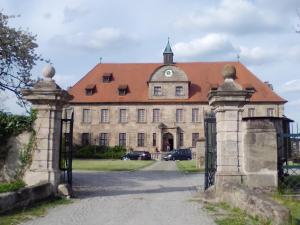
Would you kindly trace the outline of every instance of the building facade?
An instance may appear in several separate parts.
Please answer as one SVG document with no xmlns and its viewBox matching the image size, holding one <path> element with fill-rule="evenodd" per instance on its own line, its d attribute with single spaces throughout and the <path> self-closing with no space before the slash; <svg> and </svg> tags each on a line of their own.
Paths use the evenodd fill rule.
<svg viewBox="0 0 300 225">
<path fill-rule="evenodd" d="M 261 81 L 239 62 L 206 62 L 174 63 L 172 50 L 168 42 L 163 54 L 163 63 L 153 63 L 99 64 L 95 67 L 68 91 L 74 97 L 67 110 L 74 111 L 74 143 L 80 145 L 92 144 L 106 146 L 122 145 L 129 149 L 154 151 L 165 151 L 177 148 L 195 148 L 197 140 L 204 137 L 204 119 L 212 110 L 208 103 L 208 94 L 211 90 L 215 90 L 224 81 L 221 72 L 223 67 L 227 64 L 233 65 L 236 69 L 237 83 L 244 89 L 253 92 L 250 102 L 242 108 L 244 117 L 282 117 L 284 113 L 284 105 L 286 101 L 276 94 L 269 85 Z"/>
</svg>

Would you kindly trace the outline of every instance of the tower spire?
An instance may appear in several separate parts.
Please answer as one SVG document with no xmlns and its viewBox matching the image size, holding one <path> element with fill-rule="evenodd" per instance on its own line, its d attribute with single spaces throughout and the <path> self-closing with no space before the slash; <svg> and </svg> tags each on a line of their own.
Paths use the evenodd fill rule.
<svg viewBox="0 0 300 225">
<path fill-rule="evenodd" d="M 170 43 L 170 39 L 168 36 L 168 41 L 163 53 L 164 59 L 164 64 L 168 65 L 173 64 L 174 64 L 173 59 L 173 55 L 174 55 L 172 50 L 171 47 Z"/>
</svg>

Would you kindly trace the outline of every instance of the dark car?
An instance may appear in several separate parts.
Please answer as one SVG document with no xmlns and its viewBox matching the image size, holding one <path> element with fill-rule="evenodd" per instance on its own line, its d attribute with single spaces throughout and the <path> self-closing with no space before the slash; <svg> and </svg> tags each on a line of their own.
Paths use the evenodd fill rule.
<svg viewBox="0 0 300 225">
<path fill-rule="evenodd" d="M 164 160 L 168 161 L 169 160 L 191 160 L 192 158 L 192 153 L 190 149 L 176 149 L 172 151 L 167 154 L 164 158 Z"/>
<path fill-rule="evenodd" d="M 122 157 L 122 160 L 151 160 L 151 154 L 147 151 L 133 151 L 128 153 Z"/>
</svg>

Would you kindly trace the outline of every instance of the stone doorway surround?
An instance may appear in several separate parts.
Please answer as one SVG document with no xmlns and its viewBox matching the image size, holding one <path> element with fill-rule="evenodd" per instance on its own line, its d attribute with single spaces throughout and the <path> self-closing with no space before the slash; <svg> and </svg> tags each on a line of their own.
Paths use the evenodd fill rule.
<svg viewBox="0 0 300 225">
<path fill-rule="evenodd" d="M 169 132 L 165 133 L 163 135 L 163 150 L 164 152 L 173 150 L 174 148 L 174 138 L 173 134 L 172 134 Z"/>
</svg>

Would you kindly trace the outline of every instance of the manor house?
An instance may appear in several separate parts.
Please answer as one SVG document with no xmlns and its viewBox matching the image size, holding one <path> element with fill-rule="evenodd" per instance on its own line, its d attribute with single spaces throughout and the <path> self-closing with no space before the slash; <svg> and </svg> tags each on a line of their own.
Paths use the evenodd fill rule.
<svg viewBox="0 0 300 225">
<path fill-rule="evenodd" d="M 243 88 L 253 93 L 248 104 L 241 108 L 244 117 L 283 117 L 285 100 L 276 94 L 272 89 L 271 85 L 260 80 L 243 65 L 238 62 L 174 62 L 172 50 L 169 41 L 163 53 L 163 63 L 101 63 L 97 65 L 72 87 L 68 91 L 74 97 L 69 106 L 74 112 L 74 144 L 82 145 L 91 144 L 106 146 L 124 145 L 127 149 L 146 150 L 153 152 L 176 148 L 194 148 L 198 139 L 204 137 L 204 118 L 211 112 L 211 108 L 208 104 L 208 93 L 212 90 L 216 90 L 223 81 L 222 70 L 225 65 L 229 64 L 235 67 L 236 73 L 236 82 Z"/>
</svg>

